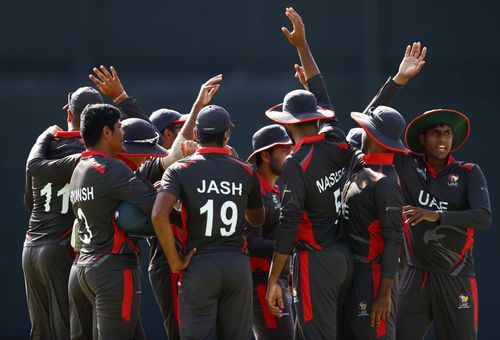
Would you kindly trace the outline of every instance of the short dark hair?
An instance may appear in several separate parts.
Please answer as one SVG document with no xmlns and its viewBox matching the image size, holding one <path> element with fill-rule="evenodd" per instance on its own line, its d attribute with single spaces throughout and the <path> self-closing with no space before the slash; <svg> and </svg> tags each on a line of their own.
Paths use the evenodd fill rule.
<svg viewBox="0 0 500 340">
<path fill-rule="evenodd" d="M 106 126 L 114 132 L 114 126 L 121 117 L 121 111 L 117 108 L 108 104 L 93 104 L 87 106 L 83 111 L 81 115 L 81 134 L 86 147 L 91 147 L 98 144 L 104 127 Z"/>
<path fill-rule="evenodd" d="M 439 122 L 428 126 L 427 126 L 420 131 L 420 133 L 425 135 L 427 132 L 437 127 L 441 126 L 445 126 L 449 127 L 452 131 L 453 133 L 453 128 L 449 125 L 445 123 Z"/>
<path fill-rule="evenodd" d="M 223 145 L 226 131 L 221 132 L 212 134 L 206 134 L 198 131 L 197 135 L 198 139 L 198 143 L 202 146 L 208 144 L 215 144 L 220 147 L 224 146 Z"/>
</svg>

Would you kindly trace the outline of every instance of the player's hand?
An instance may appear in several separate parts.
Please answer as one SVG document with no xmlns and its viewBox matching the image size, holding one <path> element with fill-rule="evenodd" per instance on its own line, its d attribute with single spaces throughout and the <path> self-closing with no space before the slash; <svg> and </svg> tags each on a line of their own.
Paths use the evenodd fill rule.
<svg viewBox="0 0 500 340">
<path fill-rule="evenodd" d="M 155 189 L 156 190 L 160 189 L 161 185 L 161 179 L 160 181 L 156 181 L 153 185 Z"/>
<path fill-rule="evenodd" d="M 99 70 L 97 67 L 92 68 L 95 75 L 89 74 L 89 79 L 93 82 L 101 93 L 108 98 L 113 101 L 119 104 L 123 101 L 128 98 L 119 78 L 117 73 L 114 67 L 110 66 L 110 73 L 107 68 L 101 65 Z"/>
<path fill-rule="evenodd" d="M 64 130 L 57 125 L 52 125 L 45 130 L 44 134 L 48 133 L 49 134 L 53 136 L 59 131 L 63 131 Z"/>
<path fill-rule="evenodd" d="M 427 47 L 421 48 L 421 42 L 415 42 L 411 45 L 407 45 L 404 57 L 400 64 L 398 73 L 393 79 L 394 82 L 399 85 L 404 85 L 412 78 L 419 74 L 425 64 L 425 58 L 427 51 Z"/>
<path fill-rule="evenodd" d="M 294 27 L 291 33 L 288 28 L 284 27 L 280 28 L 290 43 L 297 48 L 304 46 L 306 44 L 305 29 L 301 16 L 291 7 L 286 7 L 285 14 L 289 19 Z"/>
<path fill-rule="evenodd" d="M 370 319 L 370 323 L 371 327 L 378 327 L 381 320 L 386 320 L 390 314 L 391 308 L 391 297 L 389 293 L 387 296 L 378 296 L 373 303 L 371 310 Z"/>
<path fill-rule="evenodd" d="M 198 96 L 195 102 L 195 106 L 201 108 L 209 104 L 214 96 L 217 92 L 219 90 L 220 84 L 222 80 L 222 74 L 216 75 L 218 76 L 213 77 L 203 84 L 200 89 Z"/>
<path fill-rule="evenodd" d="M 197 249 L 193 248 L 187 255 L 179 254 L 179 262 L 177 265 L 171 266 L 171 271 L 175 274 L 177 274 L 185 269 L 189 264 L 193 255 L 196 253 Z"/>
<path fill-rule="evenodd" d="M 195 153 L 199 148 L 199 146 L 197 142 L 190 140 L 188 140 L 181 143 L 181 152 L 183 157 L 187 157 Z"/>
<path fill-rule="evenodd" d="M 295 72 L 294 77 L 301 83 L 305 90 L 308 90 L 308 87 L 304 69 L 301 65 L 295 64 L 294 66 Z"/>
<path fill-rule="evenodd" d="M 281 318 L 283 315 L 284 304 L 282 292 L 281 288 L 278 282 L 273 282 L 269 281 L 267 289 L 266 298 L 268 308 L 271 314 L 277 317 Z"/>
<path fill-rule="evenodd" d="M 407 217 L 405 223 L 409 223 L 413 226 L 419 223 L 424 220 L 432 222 L 437 222 L 440 218 L 440 213 L 437 211 L 425 209 L 419 207 L 409 206 L 403 206 L 403 215 Z"/>
</svg>

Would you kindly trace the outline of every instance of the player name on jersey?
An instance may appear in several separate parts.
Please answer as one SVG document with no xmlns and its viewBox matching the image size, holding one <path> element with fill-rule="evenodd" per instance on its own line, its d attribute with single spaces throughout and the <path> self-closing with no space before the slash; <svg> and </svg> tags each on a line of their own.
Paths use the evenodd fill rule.
<svg viewBox="0 0 500 340">
<path fill-rule="evenodd" d="M 242 196 L 243 190 L 243 184 L 239 183 L 224 181 L 218 182 L 214 180 L 210 180 L 208 184 L 206 180 L 202 180 L 201 186 L 197 188 L 197 193 L 208 193 L 206 194 L 214 193 L 218 194 L 238 196 Z"/>
<path fill-rule="evenodd" d="M 94 188 L 92 187 L 82 187 L 84 188 L 79 188 L 71 191 L 70 194 L 70 200 L 73 204 L 77 202 L 92 200 L 94 199 Z"/>
<path fill-rule="evenodd" d="M 320 193 L 321 193 L 329 188 L 334 186 L 342 177 L 344 175 L 345 169 L 346 168 L 343 168 L 335 172 L 333 172 L 327 176 L 318 180 L 316 180 L 316 184 Z"/>
</svg>

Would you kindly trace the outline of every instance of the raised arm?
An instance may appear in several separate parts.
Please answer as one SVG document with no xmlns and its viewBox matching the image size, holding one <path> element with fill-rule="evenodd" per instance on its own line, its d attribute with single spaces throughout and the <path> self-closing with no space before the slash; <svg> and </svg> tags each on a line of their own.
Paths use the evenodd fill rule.
<svg viewBox="0 0 500 340">
<path fill-rule="evenodd" d="M 120 107 L 127 117 L 124 118 L 138 118 L 150 122 L 149 118 L 141 108 L 133 97 L 129 97 L 125 91 L 117 72 L 113 66 L 109 66 L 109 71 L 105 66 L 101 65 L 99 70 L 97 67 L 92 68 L 95 75 L 90 74 L 89 78 L 96 86 L 99 91 L 106 97 L 111 100 Z"/>
</svg>

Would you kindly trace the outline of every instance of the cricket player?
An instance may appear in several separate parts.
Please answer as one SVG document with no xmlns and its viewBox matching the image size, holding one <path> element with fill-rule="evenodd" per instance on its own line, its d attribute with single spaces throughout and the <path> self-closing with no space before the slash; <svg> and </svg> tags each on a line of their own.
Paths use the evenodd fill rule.
<svg viewBox="0 0 500 340">
<path fill-rule="evenodd" d="M 285 265 L 279 279 L 279 283 L 283 290 L 284 309 L 282 318 L 275 317 L 268 310 L 266 300 L 267 282 L 272 256 L 276 242 L 281 206 L 281 196 L 276 181 L 282 173 L 283 162 L 292 149 L 292 142 L 282 125 L 274 124 L 263 127 L 255 132 L 252 138 L 253 153 L 246 159 L 250 163 L 255 164 L 261 185 L 261 189 L 265 210 L 265 219 L 263 224 L 256 228 L 247 225 L 245 230 L 247 238 L 253 277 L 253 331 L 256 339 L 292 339 L 294 334 L 294 327 L 292 309 L 292 298 L 289 286 L 289 278 L 290 274 L 289 265 Z"/>
<path fill-rule="evenodd" d="M 244 217 L 252 225 L 260 225 L 264 218 L 261 191 L 257 173 L 251 165 L 229 154 L 229 150 L 225 148 L 230 136 L 232 124 L 228 112 L 221 107 L 214 105 L 209 105 L 201 110 L 196 121 L 195 136 L 201 147 L 195 154 L 176 163 L 165 172 L 160 191 L 156 199 L 152 215 L 154 229 L 171 268 L 174 273 L 182 272 L 180 296 L 180 339 L 205 339 L 216 335 L 218 339 L 250 339 L 252 335 L 252 287 L 251 268 L 249 258 L 244 252 L 246 247 L 243 236 L 243 223 Z M 183 233 L 186 233 L 185 255 L 178 254 L 169 217 L 174 206 L 179 199 L 181 201 Z"/>
</svg>

